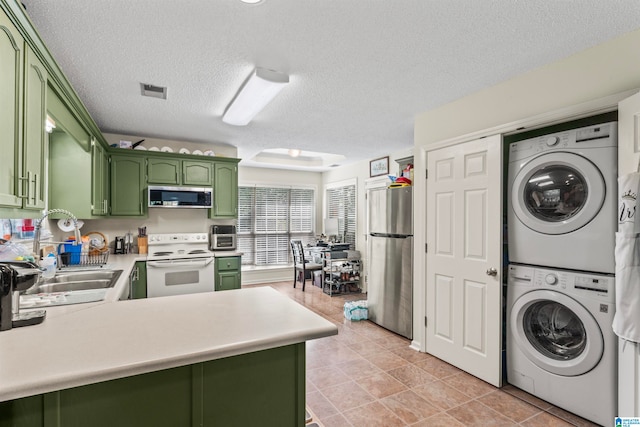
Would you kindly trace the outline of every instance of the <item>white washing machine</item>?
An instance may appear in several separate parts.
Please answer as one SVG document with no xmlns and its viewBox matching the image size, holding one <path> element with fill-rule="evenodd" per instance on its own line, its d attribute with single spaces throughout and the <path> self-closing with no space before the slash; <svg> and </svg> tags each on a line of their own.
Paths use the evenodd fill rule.
<svg viewBox="0 0 640 427">
<path fill-rule="evenodd" d="M 508 233 L 509 255 L 510 262 L 605 273 L 615 273 L 614 254 L 617 200 L 617 121 L 547 135 L 516 142 L 510 145 L 508 181 L 509 185 Z"/>
<path fill-rule="evenodd" d="M 507 382 L 550 403 L 601 425 L 611 425 L 617 411 L 617 338 L 611 326 L 615 310 L 614 276 L 591 273 L 584 273 L 509 264 L 507 292 Z"/>
</svg>

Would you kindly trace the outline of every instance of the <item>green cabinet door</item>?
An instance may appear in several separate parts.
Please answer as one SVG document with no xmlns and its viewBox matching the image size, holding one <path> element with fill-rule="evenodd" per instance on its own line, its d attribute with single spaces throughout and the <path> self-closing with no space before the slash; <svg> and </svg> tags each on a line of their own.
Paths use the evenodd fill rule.
<svg viewBox="0 0 640 427">
<path fill-rule="evenodd" d="M 220 162 L 214 162 L 214 196 L 213 208 L 210 215 L 211 218 L 237 218 L 238 192 L 238 171 L 236 163 Z"/>
<path fill-rule="evenodd" d="M 110 186 L 111 216 L 145 216 L 146 212 L 144 191 L 146 186 L 145 183 L 145 163 L 144 158 L 137 156 L 121 154 L 111 154 L 110 181 Z"/>
<path fill-rule="evenodd" d="M 220 359 L 66 389 L 14 400 L 0 402 L 0 427 L 114 427 L 177 427 L 201 426 L 210 427 L 302 427 L 305 421 L 305 342 Z"/>
<path fill-rule="evenodd" d="M 92 161 L 91 152 L 86 150 L 73 136 L 57 127 L 49 137 L 49 198 L 48 205 L 49 209 L 64 209 L 73 213 L 77 218 L 92 218 L 92 203 L 91 199 L 92 191 Z"/>
<path fill-rule="evenodd" d="M 22 201 L 18 189 L 22 187 L 19 181 L 21 171 L 22 111 L 22 73 L 24 49 L 24 40 L 4 13 L 0 12 L 0 150 L 3 160 L 0 170 L 0 207 L 22 207 Z"/>
<path fill-rule="evenodd" d="M 186 185 L 199 185 L 208 187 L 212 187 L 212 163 L 210 162 L 193 161 L 189 160 L 182 160 L 182 168 L 183 176 L 182 183 Z"/>
<path fill-rule="evenodd" d="M 22 176 L 27 180 L 22 184 L 26 191 L 23 208 L 28 209 L 42 210 L 45 206 L 45 198 L 47 181 L 45 177 L 45 160 L 48 154 L 48 138 L 45 130 L 47 86 L 48 74 L 42 63 L 28 46 L 25 51 L 24 123 L 23 171 Z"/>
<path fill-rule="evenodd" d="M 130 299 L 136 299 L 147 298 L 147 277 L 146 262 L 142 261 L 137 261 L 133 270 L 131 278 L 131 292 Z"/>
<path fill-rule="evenodd" d="M 109 159 L 105 148 L 92 137 L 92 172 L 91 176 L 92 188 L 91 207 L 92 205 L 92 214 L 96 216 L 104 216 L 108 215 L 109 209 Z"/>
<path fill-rule="evenodd" d="M 181 174 L 180 161 L 176 159 L 155 158 L 150 157 L 148 158 L 147 173 L 148 177 L 146 181 L 150 184 L 171 184 L 175 185 L 180 184 L 180 176 Z"/>
<path fill-rule="evenodd" d="M 235 289 L 241 289 L 241 257 L 237 256 L 233 256 L 229 257 L 215 257 L 215 291 L 219 291 Z"/>
</svg>

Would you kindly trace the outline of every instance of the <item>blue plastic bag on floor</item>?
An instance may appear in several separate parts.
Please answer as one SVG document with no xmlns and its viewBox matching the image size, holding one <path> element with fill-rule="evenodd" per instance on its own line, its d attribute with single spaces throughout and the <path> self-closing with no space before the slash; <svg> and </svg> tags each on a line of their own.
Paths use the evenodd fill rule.
<svg viewBox="0 0 640 427">
<path fill-rule="evenodd" d="M 345 302 L 344 307 L 344 315 L 346 319 L 354 321 L 367 320 L 368 316 L 367 300 L 360 300 L 358 301 L 349 301 Z"/>
</svg>

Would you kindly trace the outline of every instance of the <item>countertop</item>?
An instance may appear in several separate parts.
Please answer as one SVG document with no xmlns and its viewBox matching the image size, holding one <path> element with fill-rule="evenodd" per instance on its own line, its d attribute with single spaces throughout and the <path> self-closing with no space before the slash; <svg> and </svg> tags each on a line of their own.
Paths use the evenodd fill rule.
<svg viewBox="0 0 640 427">
<path fill-rule="evenodd" d="M 147 260 L 144 255 L 111 256 L 107 268 L 122 269 L 123 273 L 115 286 L 101 302 L 47 308 L 47 317 L 42 324 L 0 332 L 0 401 L 7 400 L 216 359 L 297 343 L 337 334 L 337 326 L 269 287 L 264 287 L 144 299 L 118 301 L 128 282 L 128 275 L 137 260 Z"/>
</svg>

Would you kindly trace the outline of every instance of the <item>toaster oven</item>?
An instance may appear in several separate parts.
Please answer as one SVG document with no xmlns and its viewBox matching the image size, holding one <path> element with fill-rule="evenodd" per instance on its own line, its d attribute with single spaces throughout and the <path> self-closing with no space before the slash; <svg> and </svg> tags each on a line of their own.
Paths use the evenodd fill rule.
<svg viewBox="0 0 640 427">
<path fill-rule="evenodd" d="M 210 227 L 209 240 L 209 248 L 211 251 L 222 250 L 236 250 L 236 227 L 232 225 L 213 225 Z"/>
</svg>

